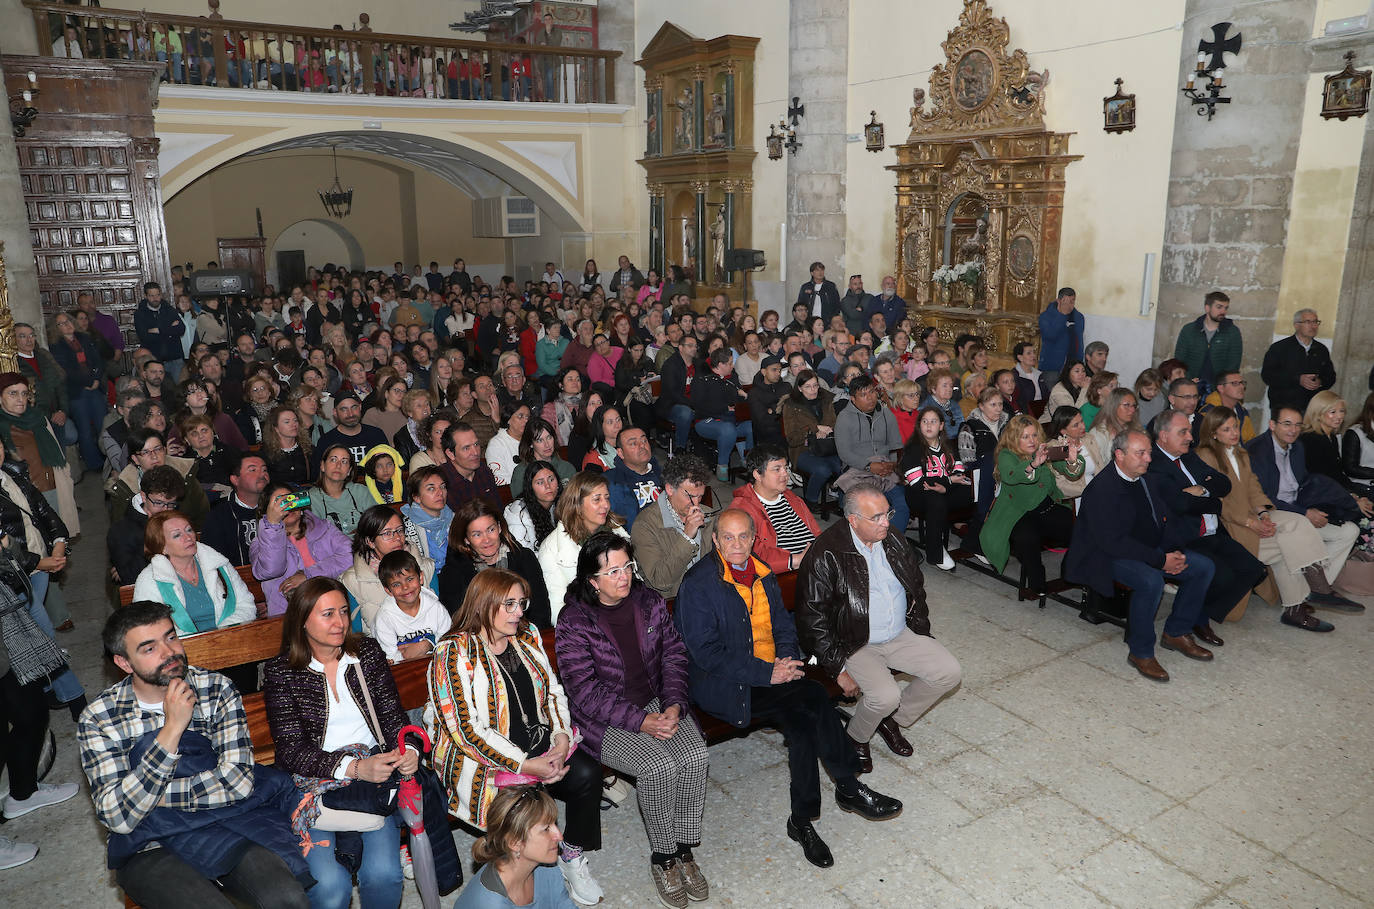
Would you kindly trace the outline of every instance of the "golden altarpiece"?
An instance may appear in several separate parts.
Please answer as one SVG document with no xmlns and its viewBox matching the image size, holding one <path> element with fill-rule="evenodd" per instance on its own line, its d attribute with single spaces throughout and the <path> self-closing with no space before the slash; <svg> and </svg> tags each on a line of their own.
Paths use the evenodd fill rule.
<svg viewBox="0 0 1374 909">
<path fill-rule="evenodd" d="M 738 297 L 745 274 L 724 270 L 725 250 L 752 247 L 753 109 L 753 67 L 758 38 L 730 35 L 702 40 L 667 22 L 649 42 L 637 64 L 644 69 L 647 110 L 644 157 L 638 162 L 645 168 L 650 204 L 649 266 L 665 276 L 668 266 L 679 265 L 693 284 L 696 299 L 705 299 L 718 292 Z"/>
<path fill-rule="evenodd" d="M 1046 73 L 1031 72 L 1024 50 L 1008 52 L 1009 28 L 1005 19 L 993 16 L 985 0 L 966 0 L 958 25 L 941 45 L 947 58 L 930 73 L 930 105 L 922 88 L 914 89 L 908 142 L 895 146 L 898 164 L 888 167 L 896 173 L 896 267 L 900 291 L 920 325 L 935 325 L 945 342 L 966 331 L 982 337 L 992 352 L 1007 358 L 1016 342 L 1038 339 L 1037 316 L 1055 293 L 1062 221 L 1066 166 L 1082 157 L 1067 154 L 1069 134 L 1049 131 L 1044 124 Z"/>
</svg>

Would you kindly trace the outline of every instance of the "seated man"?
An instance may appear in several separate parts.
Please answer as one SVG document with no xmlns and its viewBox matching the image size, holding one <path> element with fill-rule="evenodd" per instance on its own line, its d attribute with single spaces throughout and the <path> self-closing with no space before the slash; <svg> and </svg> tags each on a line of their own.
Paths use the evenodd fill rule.
<svg viewBox="0 0 1374 909">
<path fill-rule="evenodd" d="M 910 512 L 903 486 L 894 474 L 904 443 L 892 409 L 878 406 L 879 388 L 869 376 L 859 376 L 851 381 L 849 388 L 851 405 L 840 412 L 836 419 L 834 434 L 840 459 L 848 469 L 835 483 L 845 491 L 854 483 L 870 479 L 882 488 L 894 514 L 892 523 L 900 535 L 905 535 L 910 519 Z"/>
<path fill-rule="evenodd" d="M 636 518 L 640 510 L 657 499 L 663 488 L 662 471 L 654 455 L 645 429 L 635 426 L 627 426 L 619 432 L 615 442 L 617 456 L 614 466 L 603 474 L 609 485 L 612 512 L 624 516 L 627 530 L 632 530 Z"/>
<path fill-rule="evenodd" d="M 1311 590 L 1306 603 L 1328 609 L 1353 613 L 1364 612 L 1364 607 L 1359 603 L 1336 594 L 1329 583 L 1340 574 L 1359 535 L 1358 506 L 1345 507 L 1346 503 L 1340 500 L 1352 495 L 1333 482 L 1323 482 L 1323 478 L 1310 476 L 1306 468 L 1304 446 L 1299 439 L 1302 429 L 1303 414 L 1293 407 L 1281 406 L 1272 414 L 1268 431 L 1256 437 L 1246 446 L 1252 468 L 1264 493 L 1278 509 L 1304 515 L 1317 530 L 1326 546 L 1328 555 L 1325 565 L 1310 565 L 1302 571 Z M 1336 506 L 1344 507 L 1347 512 L 1339 522 L 1332 520 Z M 1323 503 L 1311 502 L 1314 497 L 1323 498 Z"/>
<path fill-rule="evenodd" d="M 1166 408 L 1176 411 L 1188 416 L 1194 440 L 1197 438 L 1197 430 L 1200 425 L 1200 415 L 1198 408 L 1200 398 L 1197 383 L 1191 379 L 1182 378 L 1172 381 L 1168 387 Z M 1147 424 L 1146 429 L 1151 436 L 1158 435 L 1158 415 Z"/>
<path fill-rule="evenodd" d="M 261 496 L 269 480 L 269 474 L 265 460 L 257 453 L 231 453 L 227 468 L 229 483 L 233 491 L 227 499 L 216 504 L 209 513 L 200 540 L 223 555 L 235 566 L 248 565 L 250 560 L 250 547 L 257 534 L 258 512 Z M 312 505 L 316 494 L 312 489 Z"/>
<path fill-rule="evenodd" d="M 134 901 L 149 909 L 186 907 L 230 909 L 229 895 L 254 907 L 307 907 L 302 882 L 312 883 L 289 825 L 289 817 L 263 801 L 268 785 L 259 787 L 242 700 L 230 681 L 220 674 L 190 667 L 166 605 L 149 601 L 137 601 L 111 614 L 102 633 L 105 649 L 126 677 L 99 696 L 83 713 L 77 726 L 80 755 L 99 821 L 110 831 L 107 850 L 119 884 Z M 289 780 L 278 774 L 261 778 L 291 788 Z"/>
<path fill-rule="evenodd" d="M 209 511 L 209 503 L 204 489 L 197 478 L 197 462 L 191 458 L 169 456 L 165 434 L 149 426 L 132 431 L 129 440 L 129 463 L 117 476 L 109 492 L 108 504 L 111 522 L 116 523 L 123 517 L 140 484 L 142 473 L 164 464 L 175 468 L 185 481 L 186 493 L 179 507 L 197 530 L 202 527 Z"/>
<path fill-rule="evenodd" d="M 758 445 L 745 457 L 745 471 L 752 481 L 735 491 L 731 505 L 748 513 L 757 529 L 753 553 L 776 572 L 795 570 L 820 532 L 817 521 L 803 500 L 788 489 L 789 468 L 785 449 L 771 445 Z"/>
<path fill-rule="evenodd" d="M 763 358 L 761 367 L 748 391 L 748 400 L 756 445 L 768 444 L 785 445 L 786 441 L 781 422 L 782 401 L 792 392 L 792 386 L 782 379 L 783 361 L 779 356 L 770 355 Z"/>
<path fill-rule="evenodd" d="M 456 512 L 463 503 L 476 498 L 483 498 L 499 509 L 503 507 L 499 499 L 495 477 L 483 458 L 482 448 L 475 430 L 470 424 L 460 421 L 452 424 L 442 433 L 441 446 L 446 462 L 440 466 L 447 486 L 447 505 Z"/>
<path fill-rule="evenodd" d="M 1249 442 L 1257 435 L 1248 410 L 1244 405 L 1244 398 L 1248 384 L 1240 371 L 1223 371 L 1215 377 L 1215 389 L 1207 395 L 1203 404 L 1198 410 L 1198 414 L 1205 414 L 1214 407 L 1221 407 L 1236 414 L 1240 424 L 1242 445 Z"/>
<path fill-rule="evenodd" d="M 820 868 L 834 865 L 832 854 L 811 823 L 822 809 L 818 757 L 834 779 L 836 805 L 870 820 L 887 820 L 901 813 L 902 804 L 859 783 L 860 761 L 824 686 L 805 677 L 796 630 L 773 571 L 750 554 L 756 536 L 752 521 L 744 511 L 729 507 L 718 516 L 713 539 L 717 555 L 699 561 L 682 579 L 673 620 L 689 652 L 689 688 L 692 700 L 705 711 L 740 728 L 759 721 L 779 726 L 788 744 L 791 812 L 786 824 L 788 837 L 800 843 L 807 860 Z"/>
<path fill-rule="evenodd" d="M 709 551 L 711 530 L 701 503 L 711 479 L 711 474 L 703 459 L 683 450 L 669 460 L 663 471 L 664 489 L 655 502 L 644 507 L 634 524 L 631 534 L 645 582 L 666 598 L 676 597 L 683 575 Z"/>
<path fill-rule="evenodd" d="M 887 500 L 877 487 L 861 484 L 851 488 L 844 498 L 845 522 L 836 522 L 818 537 L 801 564 L 797 587 L 797 626 L 802 645 L 835 678 L 846 695 L 859 698 L 847 728 L 865 772 L 873 770 L 869 742 L 876 729 L 894 754 L 910 757 L 914 749 L 898 728 L 911 725 L 961 680 L 961 665 L 932 635 L 918 556 L 903 535 L 890 532 Z M 913 678 L 903 691 L 891 674 L 894 669 Z"/>
<path fill-rule="evenodd" d="M 1127 636 L 1129 664 L 1150 680 L 1167 683 L 1169 676 L 1154 656 L 1154 618 L 1162 597 L 1166 578 L 1177 580 L 1178 590 L 1160 640 L 1161 646 L 1196 660 L 1211 661 L 1213 653 L 1195 643 L 1192 632 L 1202 618 L 1204 601 L 1215 571 L 1212 560 L 1197 552 L 1185 555 L 1181 548 L 1197 536 L 1197 527 L 1169 508 L 1163 495 L 1144 478 L 1151 460 L 1151 441 L 1143 432 L 1126 429 L 1112 441 L 1113 464 L 1103 468 L 1084 491 L 1070 546 L 1064 561 L 1064 576 L 1110 598 L 1118 581 L 1132 588 Z"/>
<path fill-rule="evenodd" d="M 186 491 L 186 483 L 178 471 L 171 466 L 163 465 L 144 472 L 140 480 L 140 491 L 131 501 L 130 506 L 121 519 L 112 524 L 107 533 L 107 548 L 110 560 L 111 578 L 116 586 L 132 585 L 149 560 L 144 551 L 144 536 L 149 519 L 152 515 L 177 508 Z"/>
<path fill-rule="evenodd" d="M 1147 474 L 1171 511 L 1200 529 L 1200 534 L 1184 547 L 1186 554 L 1201 553 L 1214 562 L 1215 574 L 1204 601 L 1204 611 L 1193 631 L 1196 637 L 1213 646 L 1221 646 L 1224 642 L 1212 630 L 1208 620 L 1221 622 L 1253 588 L 1263 582 L 1267 574 L 1264 564 L 1231 536 L 1220 522 L 1222 500 L 1231 492 L 1232 484 L 1223 472 L 1211 467 L 1192 451 L 1193 438 L 1187 414 L 1167 408 L 1155 420 L 1158 430 Z"/>
</svg>

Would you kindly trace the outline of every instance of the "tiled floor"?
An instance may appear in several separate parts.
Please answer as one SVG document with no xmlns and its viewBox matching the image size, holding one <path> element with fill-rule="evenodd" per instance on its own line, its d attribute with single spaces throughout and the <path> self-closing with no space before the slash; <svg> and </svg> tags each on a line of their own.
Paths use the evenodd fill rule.
<svg viewBox="0 0 1374 909">
<path fill-rule="evenodd" d="M 950 576 L 934 570 L 926 578 L 935 633 L 964 664 L 964 684 L 909 732 L 917 754 L 903 761 L 875 742 L 872 786 L 905 801 L 905 813 L 888 823 L 870 824 L 828 805 L 817 825 L 838 860 L 832 870 L 813 869 L 782 831 L 787 805 L 785 753 L 779 735 L 762 731 L 712 748 L 706 841 L 696 853 L 713 886 L 711 905 L 750 907 L 1102 907 L 1357 907 L 1374 901 L 1374 701 L 1368 677 L 1374 617 L 1328 616 L 1338 631 L 1322 636 L 1287 628 L 1257 599 L 1243 623 L 1218 629 L 1227 642 L 1214 664 L 1197 664 L 1167 652 L 1160 658 L 1175 679 L 1167 685 L 1148 683 L 1127 666 L 1119 629 L 1085 624 L 1064 606 L 1019 604 L 996 582 L 963 569 Z M 78 799 L 6 824 L 0 834 L 41 844 L 35 862 L 0 874 L 0 904 L 115 908 L 120 900 L 104 867 L 102 836 L 84 792 Z M 97 637 L 105 609 L 102 589 L 104 520 L 97 486 L 90 478 L 78 488 L 86 535 L 67 584 L 79 628 L 63 638 L 90 689 L 101 686 Z M 654 906 L 643 827 L 631 802 L 604 814 L 606 848 L 591 859 L 611 906 Z M 52 714 L 62 746 L 51 780 L 79 780 L 71 721 L 64 712 Z M 472 838 L 459 832 L 458 845 L 465 855 Z M 404 906 L 420 906 L 408 889 Z"/>
</svg>

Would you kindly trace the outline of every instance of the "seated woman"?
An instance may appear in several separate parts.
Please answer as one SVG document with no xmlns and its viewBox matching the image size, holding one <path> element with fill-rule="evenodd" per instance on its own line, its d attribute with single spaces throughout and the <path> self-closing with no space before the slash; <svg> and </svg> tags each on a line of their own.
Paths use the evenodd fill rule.
<svg viewBox="0 0 1374 909">
<path fill-rule="evenodd" d="M 400 509 L 406 520 L 425 535 L 426 548 L 435 564 L 436 571 L 442 570 L 447 554 L 447 540 L 454 513 L 447 503 L 447 485 L 442 471 L 433 465 L 412 470 L 406 481 L 406 504 Z"/>
<path fill-rule="evenodd" d="M 595 905 L 604 895 L 589 869 L 585 852 L 601 849 L 600 803 L 602 778 L 599 763 L 583 749 L 572 751 L 572 729 L 567 699 L 543 649 L 539 631 L 521 620 L 529 604 L 530 588 L 525 578 L 504 569 L 487 569 L 472 581 L 456 614 L 453 630 L 441 640 L 428 674 L 436 733 L 432 762 L 450 796 L 449 811 L 479 829 L 488 827 L 490 806 L 497 795 L 500 771 L 535 777 L 550 795 L 565 802 L 567 824 L 557 863 L 575 899 L 585 905 Z"/>
<path fill-rule="evenodd" d="M 424 585 L 432 585 L 435 576 L 434 561 L 427 555 L 424 535 L 409 524 L 399 512 L 387 505 L 379 504 L 366 509 L 360 517 L 353 536 L 351 564 L 335 573 L 349 593 L 354 629 L 371 635 L 376 612 L 388 595 L 376 572 L 381 559 L 391 552 L 404 548 L 414 556 L 420 566 Z"/>
<path fill-rule="evenodd" d="M 611 402 L 611 389 L 602 386 L 592 388 L 582 398 L 582 405 L 575 416 L 566 445 L 568 462 L 575 465 L 582 465 L 593 445 L 593 417 L 604 405 Z"/>
<path fill-rule="evenodd" d="M 323 412 L 323 394 L 319 389 L 304 383 L 291 391 L 286 404 L 295 411 L 300 422 L 302 436 L 309 439 L 312 448 L 317 446 L 321 437 L 335 428 L 335 424 Z"/>
<path fill-rule="evenodd" d="M 1066 460 L 1048 461 L 1049 453 L 1042 426 L 1029 415 L 1019 415 L 1011 419 L 999 440 L 994 457 L 996 475 L 1001 488 L 989 511 L 979 536 L 982 551 L 991 565 L 999 572 L 1004 570 L 1010 555 L 1015 554 L 1021 565 L 1025 585 L 1020 596 L 1033 598 L 1045 593 L 1047 582 L 1041 552 L 1043 545 L 1067 547 L 1072 533 L 1073 512 L 1062 503 L 1063 497 L 1054 479 L 1056 472 L 1074 478 L 1081 475 L 1084 465 L 1077 445 L 1069 444 Z"/>
<path fill-rule="evenodd" d="M 910 440 L 916 432 L 922 394 L 921 387 L 917 382 L 903 378 L 894 383 L 890 397 L 891 401 L 890 408 L 896 420 L 901 439 L 905 442 Z"/>
<path fill-rule="evenodd" d="M 643 338 L 636 334 L 630 337 L 624 349 L 624 353 L 617 365 L 615 376 L 615 392 L 618 400 L 626 401 L 629 423 L 652 432 L 655 423 L 654 410 L 655 399 L 651 388 L 656 372 L 653 360 L 646 355 L 646 346 Z"/>
<path fill-rule="evenodd" d="M 349 541 L 333 523 L 317 518 L 303 507 L 288 508 L 288 497 L 294 493 L 287 484 L 274 481 L 263 491 L 258 511 L 257 536 L 250 545 L 250 562 L 254 577 L 261 581 L 267 604 L 266 614 L 272 616 L 285 614 L 287 596 L 306 579 L 317 577 L 337 577 L 348 567 Z"/>
<path fill-rule="evenodd" d="M 425 419 L 429 417 L 432 411 L 432 404 L 429 391 L 424 389 L 412 389 L 403 395 L 401 407 L 407 422 L 391 438 L 392 445 L 400 454 L 402 460 L 397 463 L 398 467 L 408 463 L 411 457 L 426 447 L 426 439 L 422 436 L 421 428 Z"/>
<path fill-rule="evenodd" d="M 543 459 L 522 463 L 521 467 L 528 467 L 529 481 L 516 495 L 513 501 L 505 508 L 504 515 L 513 537 L 523 546 L 532 551 L 537 551 L 540 545 L 556 527 L 555 509 L 563 484 L 554 464 Z"/>
<path fill-rule="evenodd" d="M 1251 468 L 1248 452 L 1241 442 L 1240 422 L 1236 414 L 1223 408 L 1214 408 L 1202 416 L 1196 453 L 1203 461 L 1225 473 L 1231 484 L 1231 492 L 1222 501 L 1221 521 L 1227 532 L 1269 567 L 1271 578 L 1254 591 L 1271 604 L 1278 600 L 1282 606 L 1281 623 L 1313 632 L 1331 632 L 1335 626 L 1316 617 L 1308 601 L 1313 589 L 1310 579 L 1330 591 L 1329 582 L 1322 564 L 1330 556 L 1318 531 L 1304 515 L 1275 508 Z M 1248 596 L 1224 618 L 1228 621 L 1240 621 L 1246 610 Z"/>
<path fill-rule="evenodd" d="M 960 428 L 965 418 L 963 410 L 956 399 L 955 378 L 949 370 L 935 367 L 927 376 L 927 387 L 930 392 L 921 404 L 921 408 L 934 407 L 940 410 L 945 419 L 945 430 L 948 438 L 957 439 Z"/>
<path fill-rule="evenodd" d="M 404 490 L 400 466 L 402 462 L 400 454 L 391 445 L 377 445 L 366 451 L 362 462 L 364 483 L 373 501 L 378 504 L 397 504 L 401 502 Z"/>
<path fill-rule="evenodd" d="M 310 512 L 320 518 L 329 520 L 346 536 L 351 536 L 363 511 L 375 504 L 366 487 L 351 481 L 354 465 L 350 447 L 337 443 L 329 446 L 321 454 L 317 484 L 310 489 Z"/>
<path fill-rule="evenodd" d="M 461 604 L 472 581 L 480 572 L 490 568 L 500 568 L 518 574 L 528 580 L 530 602 L 525 614 L 526 621 L 541 629 L 553 627 L 548 596 L 538 558 L 534 552 L 520 544 L 512 535 L 500 510 L 485 499 L 473 499 L 458 508 L 450 525 L 448 539 L 448 551 L 443 570 L 439 573 L 436 586 L 441 600 L 446 604 Z"/>
<path fill-rule="evenodd" d="M 442 448 L 442 435 L 449 426 L 458 421 L 457 413 L 450 409 L 441 409 L 434 412 L 421 423 L 420 434 L 426 443 L 426 447 L 411 456 L 406 466 L 410 472 L 426 466 L 440 466 L 446 462 Z"/>
<path fill-rule="evenodd" d="M 557 434 L 558 444 L 565 446 L 569 444 L 569 438 L 583 403 L 583 377 L 576 367 L 569 366 L 558 371 L 553 384 L 555 396 L 545 404 L 542 413 L 542 418 L 554 426 Z"/>
<path fill-rule="evenodd" d="M 551 619 L 556 621 L 568 587 L 575 578 L 580 547 L 593 534 L 604 529 L 612 531 L 629 540 L 629 535 L 624 529 L 624 518 L 611 512 L 609 486 L 603 475 L 589 471 L 581 471 L 570 480 L 556 506 L 557 526 L 540 545 L 538 556 L 550 601 Z"/>
<path fill-rule="evenodd" d="M 624 352 L 623 348 L 612 346 L 604 333 L 596 333 L 593 342 L 593 353 L 588 357 L 587 367 L 588 377 L 593 384 L 603 384 L 614 388 L 616 366 Z"/>
<path fill-rule="evenodd" d="M 708 357 L 706 362 L 707 370 L 698 370 L 691 389 L 690 405 L 693 411 L 693 426 L 699 435 L 715 442 L 717 450 L 717 478 L 722 482 L 728 482 L 732 449 L 738 449 L 741 459 L 754 444 L 752 421 L 736 422 L 736 404 L 748 398 L 733 374 L 732 358 L 729 349 L 722 347 Z"/>
<path fill-rule="evenodd" d="M 232 492 L 229 482 L 229 465 L 231 458 L 237 457 L 217 441 L 213 421 L 206 415 L 185 414 L 178 422 L 179 435 L 184 441 L 186 456 L 195 459 L 194 478 L 199 481 L 208 501 L 212 505 Z"/>
<path fill-rule="evenodd" d="M 400 407 L 408 389 L 404 379 L 397 375 L 384 379 L 379 378 L 377 391 L 365 404 L 365 410 L 362 422 L 380 429 L 388 440 L 406 425 L 407 417 Z"/>
<path fill-rule="evenodd" d="M 597 409 L 593 414 L 590 422 L 591 430 L 591 445 L 582 462 L 581 469 L 604 472 L 613 468 L 617 457 L 616 444 L 620 431 L 626 425 L 623 412 L 617 404 L 607 403 Z"/>
<path fill-rule="evenodd" d="M 211 396 L 205 382 L 197 377 L 190 377 L 182 380 L 179 386 L 182 405 L 173 422 L 178 429 L 184 418 L 191 415 L 208 416 L 212 422 L 213 431 L 223 445 L 241 450 L 247 450 L 248 444 L 233 418 L 222 412 L 216 399 Z M 185 438 L 178 432 L 173 432 L 168 441 L 179 441 Z"/>
<path fill-rule="evenodd" d="M 513 474 L 520 457 L 520 444 L 531 416 L 531 409 L 524 401 L 517 399 L 502 402 L 500 408 L 500 420 L 498 432 L 486 446 L 485 459 L 495 478 L 498 485 L 511 485 Z"/>
<path fill-rule="evenodd" d="M 1355 482 L 1346 471 L 1340 452 L 1340 434 L 1344 428 L 1347 408 L 1340 396 L 1330 391 L 1322 391 L 1314 395 L 1306 409 L 1303 424 L 1303 432 L 1299 438 L 1303 445 L 1308 471 L 1326 476 L 1337 482 L 1355 498 L 1357 504 L 1366 517 L 1374 515 L 1374 506 L 1370 503 L 1371 487 L 1366 483 Z"/>
<path fill-rule="evenodd" d="M 1089 381 L 1084 402 L 1081 408 L 1084 418 L 1085 424 L 1091 427 L 1099 410 L 1103 407 L 1107 395 L 1118 387 L 1118 376 L 1115 372 L 1103 371 L 1093 375 Z"/>
<path fill-rule="evenodd" d="M 1083 451 L 1086 429 L 1080 410 L 1067 405 L 1060 408 L 1055 412 L 1046 428 L 1046 434 L 1050 445 L 1066 447 L 1072 443 L 1077 443 Z M 1084 451 L 1085 469 L 1082 475 L 1076 479 L 1071 479 L 1059 473 L 1055 473 L 1055 481 L 1065 499 L 1079 500 L 1095 470 L 1091 458 Z"/>
<path fill-rule="evenodd" d="M 988 388 L 987 376 L 980 372 L 969 371 L 964 373 L 961 382 L 962 397 L 959 402 L 960 415 L 965 418 L 978 408 L 979 398 L 984 390 Z"/>
<path fill-rule="evenodd" d="M 528 785 L 505 787 L 497 793 L 487 811 L 486 834 L 475 841 L 472 848 L 474 862 L 482 866 L 459 896 L 453 909 L 490 909 L 496 907 L 516 906 L 531 909 L 576 909 L 563 876 L 554 868 L 562 836 L 557 826 L 558 814 L 556 802 L 546 792 Z"/>
<path fill-rule="evenodd" d="M 1133 387 L 1139 405 L 1137 419 L 1142 425 L 1148 425 L 1168 404 L 1167 397 L 1161 393 L 1165 385 L 1159 371 L 1153 368 L 1146 368 L 1140 372 L 1135 381 Z"/>
<path fill-rule="evenodd" d="M 1083 438 L 1082 452 L 1085 458 L 1084 485 L 1098 472 L 1113 463 L 1112 443 L 1117 434 L 1127 429 L 1145 432 L 1138 418 L 1138 401 L 1130 389 L 1115 388 L 1103 398 L 1102 404 L 1093 420 L 1089 421 L 1085 415 L 1084 422 L 1089 428 Z"/>
<path fill-rule="evenodd" d="M 971 523 L 970 534 L 975 537 L 993 500 L 995 489 L 995 471 L 994 454 L 998 440 L 1012 416 L 1005 411 L 1005 397 L 998 388 L 988 388 L 980 396 L 979 406 L 969 414 L 959 431 L 956 452 L 973 483 L 972 493 L 977 505 L 976 516 Z"/>
<path fill-rule="evenodd" d="M 521 439 L 519 454 L 519 462 L 512 473 L 510 484 L 512 495 L 519 498 L 525 488 L 525 480 L 528 474 L 528 468 L 536 461 L 547 462 L 554 470 L 560 483 L 566 482 L 576 471 L 572 465 L 559 456 L 556 443 L 556 432 L 553 426 L 543 419 L 534 418 L 527 423 Z"/>
<path fill-rule="evenodd" d="M 1057 408 L 1066 405 L 1081 409 L 1085 402 L 1089 378 L 1083 363 L 1079 360 L 1069 359 L 1065 364 L 1060 373 L 1059 381 L 1050 389 L 1045 409 L 1040 421 L 1046 422 Z"/>
<path fill-rule="evenodd" d="M 264 706 L 276 749 L 276 766 L 282 771 L 315 780 L 364 780 L 376 783 L 387 781 L 393 773 L 414 774 L 419 765 L 419 754 L 413 747 L 395 748 L 400 729 L 407 722 L 388 662 L 377 642 L 350 632 L 347 596 L 341 584 L 332 577 L 314 577 L 294 588 L 283 625 L 281 653 L 266 663 L 264 673 Z M 398 907 L 404 882 L 400 859 L 399 826 L 388 818 L 377 830 L 361 833 L 361 861 L 356 873 L 362 907 Z M 313 827 L 305 836 L 317 844 L 304 855 L 316 883 L 308 892 L 312 909 L 347 909 L 353 897 L 353 875 L 324 841 L 334 844 L 337 837 L 329 831 Z"/>
<path fill-rule="evenodd" d="M 652 878 L 664 904 L 680 906 L 688 899 L 705 900 L 710 889 L 693 856 L 692 846 L 700 844 L 708 765 L 706 744 L 692 716 L 687 691 L 688 655 L 663 598 L 636 577 L 633 544 L 609 532 L 593 534 L 581 550 L 577 572 L 556 630 L 556 654 L 573 721 L 583 737 L 582 746 L 593 759 L 635 777 L 640 813 L 650 841 Z"/>
<path fill-rule="evenodd" d="M 277 406 L 271 410 L 264 425 L 262 452 L 272 479 L 299 489 L 309 486 L 315 479 L 316 467 L 311 455 L 311 444 L 309 438 L 301 433 L 299 417 L 291 407 Z"/>
<path fill-rule="evenodd" d="M 897 472 L 905 486 L 905 496 L 912 513 L 924 518 L 924 534 L 927 563 L 948 571 L 956 566 L 948 551 L 949 514 L 968 507 L 973 503 L 972 481 L 945 434 L 943 413 L 936 407 L 924 407 L 919 411 L 916 431 L 907 443 L 898 464 Z"/>
<path fill-rule="evenodd" d="M 836 416 L 833 393 L 821 387 L 818 374 L 811 370 L 804 370 L 797 375 L 794 390 L 784 399 L 781 412 L 784 432 L 787 440 L 790 461 L 797 471 L 807 475 L 804 498 L 809 506 L 819 507 L 822 492 L 827 481 L 843 472 L 844 466 L 838 455 L 833 435 Z"/>
<path fill-rule="evenodd" d="M 1342 464 L 1346 474 L 1352 481 L 1367 486 L 1374 485 L 1374 393 L 1371 393 L 1366 399 L 1359 417 L 1343 435 L 1341 443 L 1341 454 Z"/>
<path fill-rule="evenodd" d="M 31 391 L 29 379 L 19 372 L 0 373 L 0 439 L 13 456 L 27 463 L 31 480 L 58 514 L 72 536 L 79 536 L 81 531 L 70 466 L 48 415 L 36 407 L 30 407 Z M 130 436 L 136 429 L 131 423 Z M 160 431 L 165 432 L 165 419 Z"/>
<path fill-rule="evenodd" d="M 261 374 L 254 374 L 247 382 L 243 390 L 244 404 L 234 416 L 234 420 L 247 445 L 261 445 L 264 441 L 264 432 L 269 420 L 269 416 L 276 403 L 275 393 L 271 380 Z"/>
</svg>

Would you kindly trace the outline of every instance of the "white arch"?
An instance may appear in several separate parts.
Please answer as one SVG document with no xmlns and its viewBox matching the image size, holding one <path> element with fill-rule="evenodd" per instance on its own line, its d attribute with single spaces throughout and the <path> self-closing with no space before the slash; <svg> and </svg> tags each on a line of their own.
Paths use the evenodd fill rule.
<svg viewBox="0 0 1374 909">
<path fill-rule="evenodd" d="M 366 268 L 366 260 L 364 251 L 360 243 L 352 233 L 339 222 L 326 218 L 305 218 L 296 221 L 282 229 L 272 241 L 268 248 L 268 257 L 265 265 L 270 270 L 275 269 L 275 254 L 284 237 L 293 229 L 302 224 L 309 224 L 323 226 L 336 235 L 342 242 L 347 250 L 349 258 L 348 266 L 351 271 L 361 271 Z"/>
</svg>

